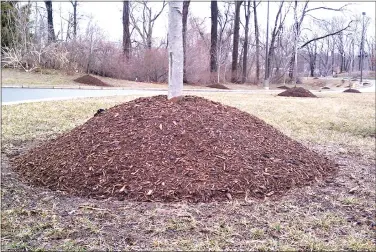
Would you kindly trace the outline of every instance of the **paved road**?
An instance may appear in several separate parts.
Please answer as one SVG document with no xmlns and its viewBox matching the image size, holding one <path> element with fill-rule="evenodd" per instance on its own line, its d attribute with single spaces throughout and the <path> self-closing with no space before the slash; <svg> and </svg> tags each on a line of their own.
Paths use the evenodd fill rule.
<svg viewBox="0 0 376 252">
<path fill-rule="evenodd" d="M 120 95 L 152 95 L 165 94 L 167 91 L 155 90 L 116 90 L 112 89 L 100 90 L 69 89 L 63 89 L 41 88 L 2 88 L 2 105 L 11 104 L 23 102 L 44 101 L 53 100 L 60 100 L 76 98 L 93 97 L 109 96 Z"/>
<path fill-rule="evenodd" d="M 157 89 L 102 89 L 71 89 L 33 88 L 16 88 L 6 87 L 2 89 L 2 105 L 8 105 L 20 103 L 35 102 L 40 101 L 63 100 L 75 98 L 94 97 L 99 97 L 121 95 L 161 95 L 159 94 L 167 95 L 167 90 Z M 258 92 L 271 93 L 278 92 L 278 90 L 228 90 L 206 89 L 196 89 L 194 90 L 184 90 L 184 93 L 201 92 L 211 92 L 209 93 L 218 92 L 245 93 L 254 93 Z"/>
<path fill-rule="evenodd" d="M 22 103 L 42 101 L 61 100 L 77 98 L 92 97 L 114 96 L 117 95 L 152 95 L 167 94 L 167 90 L 157 89 L 116 89 L 63 89 L 41 88 L 19 88 L 3 87 L 1 90 L 2 94 L 1 104 L 6 105 Z M 276 93 L 282 90 L 230 90 L 208 89 L 197 89 L 195 90 L 184 90 L 184 93 L 205 92 L 211 92 L 209 93 L 218 92 L 245 93 Z M 358 89 L 362 92 L 375 92 L 375 80 L 371 80 L 371 87 L 364 87 Z M 339 90 L 333 91 L 324 91 L 327 92 L 342 92 L 343 89 Z"/>
</svg>

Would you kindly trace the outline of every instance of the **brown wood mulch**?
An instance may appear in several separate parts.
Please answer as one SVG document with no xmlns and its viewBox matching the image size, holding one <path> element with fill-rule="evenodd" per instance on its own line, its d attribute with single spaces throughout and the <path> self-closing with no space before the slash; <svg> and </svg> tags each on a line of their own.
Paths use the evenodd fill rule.
<svg viewBox="0 0 376 252">
<path fill-rule="evenodd" d="M 14 167 L 21 174 L 24 180 L 38 186 L 45 186 L 54 190 L 61 190 L 73 195 L 102 199 L 112 197 L 117 200 L 152 201 L 179 201 L 200 202 L 219 201 L 250 197 L 261 198 L 280 195 L 293 188 L 311 184 L 333 172 L 336 166 L 333 162 L 300 144 L 258 118 L 235 108 L 195 96 L 185 96 L 175 102 L 168 101 L 166 96 L 156 96 L 145 98 L 141 98 L 110 108 L 99 115 L 91 118 L 85 123 L 13 160 Z"/>
<path fill-rule="evenodd" d="M 93 76 L 89 75 L 85 75 L 83 76 L 78 78 L 73 81 L 83 84 L 95 86 L 112 86 L 108 84 Z"/>
<path fill-rule="evenodd" d="M 356 89 L 355 89 L 350 88 L 345 90 L 342 92 L 349 93 L 360 93 L 362 92 Z"/>
<path fill-rule="evenodd" d="M 227 89 L 225 90 L 231 89 L 225 86 L 226 85 L 218 84 L 210 84 L 212 85 L 208 85 L 207 87 L 219 89 Z"/>
<path fill-rule="evenodd" d="M 284 86 L 279 86 L 276 88 L 281 89 L 291 89 L 287 86 L 283 85 Z"/>
<path fill-rule="evenodd" d="M 283 93 L 278 94 L 278 96 L 297 97 L 318 97 L 308 90 L 301 87 L 292 87 L 294 88 L 286 89 L 288 90 L 281 92 Z"/>
</svg>

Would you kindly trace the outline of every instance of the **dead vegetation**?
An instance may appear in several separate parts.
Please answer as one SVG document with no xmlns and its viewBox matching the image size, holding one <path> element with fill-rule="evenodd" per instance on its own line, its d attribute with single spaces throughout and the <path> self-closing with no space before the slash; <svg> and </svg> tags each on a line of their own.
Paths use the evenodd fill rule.
<svg viewBox="0 0 376 252">
<path fill-rule="evenodd" d="M 276 127 L 286 134 L 334 160 L 340 166 L 336 176 L 302 189 L 295 189 L 278 200 L 234 200 L 230 202 L 189 204 L 183 203 L 158 203 L 112 202 L 105 200 L 84 199 L 66 195 L 62 192 L 56 192 L 23 184 L 9 165 L 7 157 L 24 153 L 41 140 L 53 137 L 57 133 L 67 131 L 82 123 L 92 116 L 98 108 L 107 108 L 135 97 L 122 97 L 87 99 L 49 103 L 37 103 L 3 106 L 2 120 L 3 124 L 2 138 L 3 142 L 2 179 L 1 193 L 2 197 L 2 250 L 126 250 L 130 249 L 139 250 L 352 250 L 373 251 L 375 247 L 375 149 L 374 144 L 375 94 L 362 94 L 354 96 L 343 94 L 320 94 L 320 99 L 307 99 L 276 97 L 271 95 L 218 94 L 205 96 L 254 114 Z"/>
</svg>

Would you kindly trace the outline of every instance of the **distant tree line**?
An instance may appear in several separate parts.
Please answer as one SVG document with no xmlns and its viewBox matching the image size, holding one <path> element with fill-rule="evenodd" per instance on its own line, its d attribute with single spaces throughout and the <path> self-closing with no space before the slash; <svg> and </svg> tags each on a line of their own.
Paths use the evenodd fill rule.
<svg viewBox="0 0 376 252">
<path fill-rule="evenodd" d="M 339 73 L 354 73 L 360 70 L 360 56 L 365 60 L 364 69 L 375 71 L 375 34 L 367 30 L 371 21 L 366 16 L 364 35 L 362 27 L 362 15 L 349 15 L 347 4 L 337 9 L 324 6 L 312 7 L 310 1 L 300 2 L 269 2 L 278 10 L 272 15 L 261 13 L 260 5 L 267 2 L 248 0 L 246 1 L 211 1 L 211 19 L 210 32 L 207 32 L 204 20 L 194 16 L 191 7 L 190 1 L 183 1 L 182 18 L 182 29 L 184 62 L 183 77 L 185 83 L 221 83 L 225 82 L 257 84 L 296 81 L 297 76 L 328 76 Z M 32 2 L 1 2 L 1 16 L 2 34 L 1 41 L 2 67 L 9 67 L 32 71 L 39 71 L 44 68 L 61 69 L 69 73 L 76 72 L 85 72 L 109 77 L 152 82 L 166 82 L 168 78 L 168 35 L 163 39 L 155 40 L 154 33 L 155 23 L 167 10 L 167 1 L 157 4 L 147 1 L 124 1 L 122 18 L 123 30 L 123 38 L 120 44 L 107 41 L 101 29 L 90 19 L 85 30 L 80 30 L 80 5 L 78 1 L 70 1 L 72 11 L 66 16 L 56 11 L 57 2 L 45 1 L 44 3 Z M 319 12 L 328 12 L 328 18 L 320 19 L 314 15 Z M 55 27 L 54 19 L 59 18 L 61 27 Z M 259 24 L 268 24 L 268 34 Z M 364 36 L 363 53 L 359 50 Z M 333 13 L 343 13 L 344 15 L 330 15 Z"/>
</svg>

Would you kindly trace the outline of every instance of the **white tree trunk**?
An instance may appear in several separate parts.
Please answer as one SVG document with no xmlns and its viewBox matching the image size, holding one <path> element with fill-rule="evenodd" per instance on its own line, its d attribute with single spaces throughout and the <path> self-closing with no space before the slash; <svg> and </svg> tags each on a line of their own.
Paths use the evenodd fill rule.
<svg viewBox="0 0 376 252">
<path fill-rule="evenodd" d="M 182 12 L 183 2 L 170 1 L 169 4 L 168 29 L 168 50 L 169 62 L 168 95 L 168 99 L 181 96 L 183 88 L 183 62 L 184 58 L 183 53 L 182 23 Z"/>
</svg>

